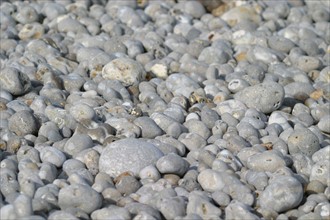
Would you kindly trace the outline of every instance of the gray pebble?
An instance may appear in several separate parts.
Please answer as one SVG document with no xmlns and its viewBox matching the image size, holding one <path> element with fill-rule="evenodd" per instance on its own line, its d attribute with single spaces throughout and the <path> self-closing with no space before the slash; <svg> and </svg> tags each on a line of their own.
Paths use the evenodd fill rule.
<svg viewBox="0 0 330 220">
<path fill-rule="evenodd" d="M 320 147 L 319 141 L 316 135 L 308 129 L 300 129 L 298 130 L 294 130 L 291 134 L 288 139 L 288 146 L 290 154 L 299 153 L 301 153 L 310 157 L 321 148 Z"/>
<path fill-rule="evenodd" d="M 63 170 L 68 176 L 77 171 L 81 169 L 84 169 L 85 167 L 84 163 L 78 160 L 74 159 L 69 159 L 67 160 L 63 163 L 62 170 L 63 168 Z"/>
<path fill-rule="evenodd" d="M 199 135 L 205 139 L 207 139 L 211 134 L 210 130 L 209 129 L 203 122 L 198 120 L 192 119 L 193 120 L 186 121 L 183 125 L 188 128 L 189 132 L 191 133 L 195 133 Z"/>
<path fill-rule="evenodd" d="M 17 219 L 18 216 L 16 215 L 14 207 L 12 204 L 8 204 L 3 206 L 0 208 L 0 215 L 1 219 L 8 219 L 13 220 Z"/>
<path fill-rule="evenodd" d="M 317 162 L 313 165 L 313 166 L 311 170 L 310 179 L 311 181 L 316 180 L 320 181 L 322 184 L 327 185 L 328 185 L 330 181 L 328 177 L 329 172 L 330 168 L 330 166 L 327 160 L 322 160 Z"/>
<path fill-rule="evenodd" d="M 215 216 L 220 216 L 222 212 L 219 208 L 212 204 L 206 196 L 202 196 L 197 194 L 198 193 L 191 193 L 189 196 L 189 201 L 187 205 L 187 215 L 192 214 L 196 214 L 202 217 L 203 219 L 212 218 L 217 217 Z"/>
<path fill-rule="evenodd" d="M 64 211 L 57 211 L 59 210 L 52 212 L 48 217 L 49 220 L 54 220 L 67 219 L 78 220 L 79 218 L 68 212 Z"/>
<path fill-rule="evenodd" d="M 15 20 L 20 23 L 22 24 L 26 24 L 34 22 L 36 22 L 38 19 L 39 18 L 38 13 L 32 6 L 28 5 L 21 5 L 18 9 L 17 13 L 15 15 Z"/>
<path fill-rule="evenodd" d="M 18 217 L 25 217 L 29 216 L 33 214 L 32 204 L 31 197 L 27 196 L 28 195 L 20 194 L 16 199 L 13 204 L 15 211 Z"/>
<path fill-rule="evenodd" d="M 148 138 L 152 139 L 163 134 L 163 130 L 155 123 L 155 121 L 148 117 L 139 117 L 134 120 L 134 124 L 140 127 L 141 129 L 141 136 L 144 138 Z"/>
<path fill-rule="evenodd" d="M 91 214 L 91 218 L 92 220 L 101 219 L 129 219 L 131 218 L 131 214 L 128 211 L 128 210 L 122 207 L 114 206 L 115 205 L 111 205 L 108 207 L 104 208 L 97 210 L 96 210 Z"/>
<path fill-rule="evenodd" d="M 260 196 L 260 206 L 266 208 L 270 208 L 277 212 L 281 212 L 289 210 L 299 205 L 303 197 L 303 189 L 301 184 L 298 180 L 293 177 L 283 176 L 279 176 L 270 183 L 262 193 Z M 287 196 L 283 197 L 280 195 L 284 194 Z"/>
<path fill-rule="evenodd" d="M 52 182 L 55 180 L 58 174 L 58 173 L 57 169 L 55 165 L 51 163 L 42 163 L 41 168 L 40 166 L 39 174 L 38 174 L 41 179 L 45 182 L 51 183 Z"/>
<path fill-rule="evenodd" d="M 44 147 L 40 152 L 40 158 L 42 162 L 48 162 L 55 165 L 56 167 L 60 167 L 62 166 L 66 159 L 65 155 L 59 150 L 53 147 Z"/>
<path fill-rule="evenodd" d="M 147 213 L 148 216 L 151 216 L 155 218 L 156 219 L 160 219 L 161 217 L 160 212 L 152 207 L 141 203 L 133 202 L 134 203 L 130 203 L 124 206 L 126 207 L 124 208 L 128 209 L 129 212 L 134 215 L 145 213 Z"/>
<path fill-rule="evenodd" d="M 99 194 L 94 190 L 92 188 L 85 185 L 74 184 L 63 188 L 59 191 L 58 200 L 59 205 L 63 210 L 71 208 L 78 208 L 83 211 L 87 213 L 91 213 L 101 207 L 102 203 L 102 200 L 100 194 Z"/>
<path fill-rule="evenodd" d="M 247 167 L 256 171 L 262 171 L 266 172 L 266 171 L 270 172 L 274 172 L 280 167 L 282 167 L 286 165 L 285 161 L 281 153 L 277 151 L 271 150 L 273 151 L 267 151 L 260 153 L 255 154 L 249 157 L 247 161 Z"/>
<path fill-rule="evenodd" d="M 90 148 L 83 150 L 82 151 L 75 155 L 75 159 L 82 161 L 86 166 L 89 172 L 91 172 L 92 175 L 96 175 L 98 172 L 98 166 L 100 154 L 95 150 Z"/>
<path fill-rule="evenodd" d="M 322 117 L 317 125 L 318 127 L 321 131 L 329 134 L 330 132 L 330 115 L 326 115 Z"/>
<path fill-rule="evenodd" d="M 26 74 L 14 68 L 11 68 L 7 67 L 2 70 L 0 74 L 0 82 L 1 88 L 6 90 L 13 95 L 21 95 L 29 91 L 31 87 L 31 83 L 30 80 Z"/>
<path fill-rule="evenodd" d="M 22 136 L 26 135 L 27 134 L 35 134 L 37 133 L 39 128 L 39 124 L 37 120 L 34 115 L 31 112 L 24 110 L 22 111 L 17 112 L 11 116 L 8 122 L 9 129 L 17 134 L 17 135 Z"/>
<path fill-rule="evenodd" d="M 135 192 L 141 187 L 141 183 L 134 177 L 130 175 L 124 175 L 116 178 L 115 181 L 117 181 L 115 185 L 118 191 L 124 195 L 122 196 L 126 196 L 131 194 Z"/>
<path fill-rule="evenodd" d="M 243 102 L 250 108 L 255 108 L 260 110 L 261 112 L 266 113 L 270 113 L 274 111 L 280 107 L 283 101 L 284 97 L 284 90 L 282 86 L 276 83 L 271 83 L 265 82 L 267 83 L 262 83 L 254 86 L 248 87 L 240 92 L 235 94 L 235 99 L 239 100 Z"/>
<path fill-rule="evenodd" d="M 243 203 L 235 200 L 233 200 L 225 209 L 226 218 L 231 219 L 252 219 L 256 220 L 260 218 L 255 214 L 254 215 L 252 208 Z"/>
<path fill-rule="evenodd" d="M 193 151 L 203 147 L 207 145 L 207 141 L 201 136 L 195 133 L 184 133 L 179 136 L 178 140 L 185 145 L 188 150 Z"/>
<path fill-rule="evenodd" d="M 186 203 L 183 197 L 181 197 L 177 196 L 177 197 L 164 198 L 160 198 L 157 203 L 157 206 L 159 210 L 163 215 L 166 219 L 173 219 L 176 217 L 181 216 L 185 216 L 186 212 Z"/>
<path fill-rule="evenodd" d="M 99 162 L 99 168 L 101 172 L 108 173 L 110 176 L 115 177 L 121 173 L 127 171 L 131 171 L 136 176 L 140 171 L 142 169 L 147 166 L 155 163 L 163 154 L 159 149 L 152 144 L 148 143 L 144 141 L 132 138 L 128 138 L 126 139 L 120 140 L 110 144 L 102 151 Z"/>
<path fill-rule="evenodd" d="M 102 76 L 106 79 L 118 80 L 123 83 L 124 86 L 128 86 L 139 83 L 141 81 L 145 78 L 145 73 L 141 65 L 135 61 L 131 59 L 127 58 L 118 58 L 113 60 L 109 63 L 105 65 L 102 71 Z M 124 69 L 126 71 L 121 71 Z"/>
<path fill-rule="evenodd" d="M 314 163 L 315 163 L 319 161 L 325 160 L 329 160 L 330 158 L 330 145 L 326 146 L 322 148 L 313 154 L 312 159 Z"/>
<path fill-rule="evenodd" d="M 217 204 L 222 207 L 227 207 L 230 203 L 231 199 L 229 195 L 221 191 L 216 191 L 212 193 L 212 198 L 216 203 Z"/>
<path fill-rule="evenodd" d="M 93 142 L 91 138 L 88 135 L 84 134 L 75 134 L 69 139 L 68 139 L 64 146 L 64 152 L 72 156 L 73 156 L 84 150 L 92 147 L 93 146 Z"/>
<path fill-rule="evenodd" d="M 162 157 L 157 161 L 156 166 L 160 173 L 166 174 L 167 173 L 172 174 L 176 174 L 180 176 L 183 176 L 187 170 L 189 166 L 189 163 L 176 154 L 172 153 L 171 153 Z"/>
</svg>

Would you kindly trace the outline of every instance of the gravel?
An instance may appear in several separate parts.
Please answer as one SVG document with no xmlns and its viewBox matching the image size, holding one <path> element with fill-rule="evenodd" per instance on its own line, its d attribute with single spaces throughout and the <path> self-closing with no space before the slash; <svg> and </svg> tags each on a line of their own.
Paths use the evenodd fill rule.
<svg viewBox="0 0 330 220">
<path fill-rule="evenodd" d="M 4 0 L 0 5 L 0 218 L 29 220 L 58 219 L 270 219 L 328 219 L 330 211 L 330 164 L 330 107 L 329 2 L 320 0 L 310 1 L 296 0 L 270 1 L 182 0 L 154 1 L 148 0 L 136 1 L 130 0 L 30 1 Z"/>
</svg>

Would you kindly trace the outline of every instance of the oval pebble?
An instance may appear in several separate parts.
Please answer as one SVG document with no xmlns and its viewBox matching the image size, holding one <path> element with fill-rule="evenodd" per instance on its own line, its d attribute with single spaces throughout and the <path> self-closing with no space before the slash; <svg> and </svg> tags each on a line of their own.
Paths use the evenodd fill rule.
<svg viewBox="0 0 330 220">
<path fill-rule="evenodd" d="M 39 128 L 39 124 L 36 118 L 30 111 L 24 110 L 22 111 L 17 112 L 10 117 L 8 125 L 9 129 L 17 134 L 17 135 L 22 136 L 26 135 L 27 134 L 37 134 Z"/>
<path fill-rule="evenodd" d="M 260 196 L 260 206 L 267 209 L 271 208 L 272 209 L 277 212 L 283 212 L 294 208 L 299 205 L 302 200 L 303 196 L 303 188 L 301 184 L 298 180 L 293 177 L 287 176 L 278 176 L 267 186 Z"/>
<path fill-rule="evenodd" d="M 259 110 L 264 113 L 270 113 L 276 110 L 281 106 L 284 99 L 284 91 L 283 87 L 279 84 L 274 82 L 273 83 L 267 82 L 266 82 L 249 87 L 248 87 L 239 92 L 234 95 L 235 99 L 241 101 L 245 104 L 250 108 L 254 108 Z"/>
<path fill-rule="evenodd" d="M 163 156 L 163 153 L 156 147 L 152 144 L 138 139 L 130 138 L 120 140 L 112 143 L 107 146 L 101 153 L 99 161 L 99 167 L 100 171 L 108 174 L 112 177 L 115 177 L 124 172 L 129 171 L 136 175 L 145 167 L 150 165 L 155 164 L 158 159 Z"/>
<path fill-rule="evenodd" d="M 183 176 L 186 172 L 189 167 L 189 163 L 178 155 L 174 153 L 170 153 L 162 157 L 157 161 L 156 166 L 160 173 L 165 174 L 176 174 L 180 176 Z"/>
</svg>

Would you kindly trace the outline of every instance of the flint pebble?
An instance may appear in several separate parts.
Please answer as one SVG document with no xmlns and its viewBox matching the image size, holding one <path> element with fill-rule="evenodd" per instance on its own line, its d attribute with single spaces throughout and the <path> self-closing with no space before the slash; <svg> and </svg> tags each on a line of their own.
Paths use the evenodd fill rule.
<svg viewBox="0 0 330 220">
<path fill-rule="evenodd" d="M 152 144 L 144 141 L 132 138 L 128 138 L 109 144 L 101 153 L 99 163 L 99 168 L 101 172 L 107 173 L 114 178 L 123 172 L 130 171 L 135 175 L 136 175 L 145 167 L 149 165 L 155 164 L 158 159 L 163 156 L 163 153 L 156 147 Z"/>
</svg>

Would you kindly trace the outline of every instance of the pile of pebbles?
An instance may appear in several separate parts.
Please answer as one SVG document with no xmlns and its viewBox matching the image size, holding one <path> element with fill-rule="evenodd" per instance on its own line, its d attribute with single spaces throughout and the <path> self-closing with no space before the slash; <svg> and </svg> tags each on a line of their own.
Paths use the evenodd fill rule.
<svg viewBox="0 0 330 220">
<path fill-rule="evenodd" d="M 1 67 L 0 78 L 0 218 L 29 220 L 96 219 L 279 219 L 329 219 L 330 211 L 330 27 L 330 2 L 321 0 L 242 1 L 214 0 L 207 1 L 177 0 L 75 0 L 2 1 L 0 7 L 0 63 Z"/>
</svg>

